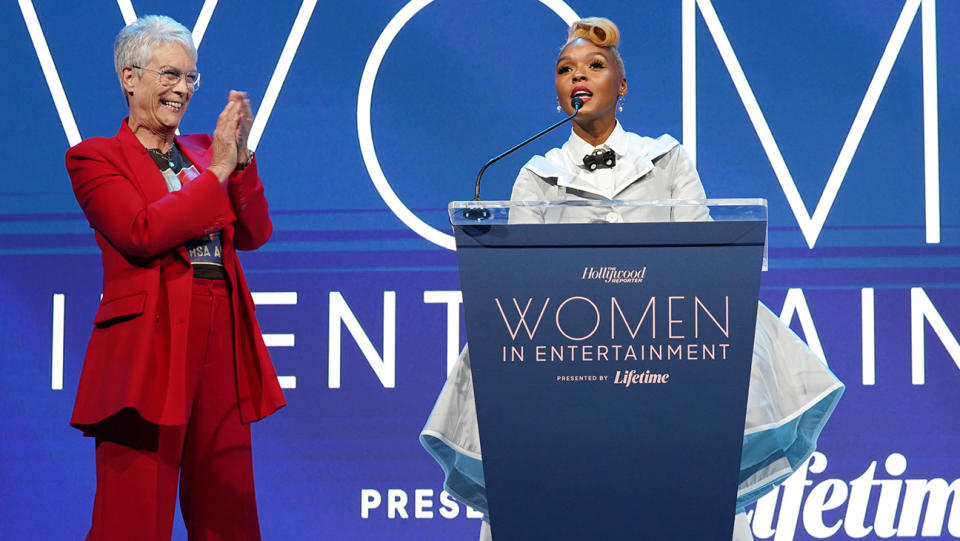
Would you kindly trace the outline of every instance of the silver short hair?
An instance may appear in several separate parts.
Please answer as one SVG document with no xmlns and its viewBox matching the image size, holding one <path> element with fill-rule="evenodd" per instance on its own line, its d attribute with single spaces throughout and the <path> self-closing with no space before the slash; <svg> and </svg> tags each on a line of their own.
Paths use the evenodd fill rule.
<svg viewBox="0 0 960 541">
<path fill-rule="evenodd" d="M 182 44 L 192 56 L 195 63 L 197 59 L 197 52 L 193 42 L 191 32 L 180 23 L 169 17 L 161 15 L 145 15 L 123 28 L 117 35 L 114 46 L 114 57 L 115 69 L 122 86 L 122 69 L 126 66 L 143 66 L 150 62 L 154 48 L 162 44 L 174 42 Z"/>
</svg>

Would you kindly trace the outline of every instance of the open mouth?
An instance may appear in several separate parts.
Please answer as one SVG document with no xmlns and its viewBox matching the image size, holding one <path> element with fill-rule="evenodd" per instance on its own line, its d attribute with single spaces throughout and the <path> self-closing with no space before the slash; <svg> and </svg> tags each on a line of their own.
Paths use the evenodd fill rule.
<svg viewBox="0 0 960 541">
<path fill-rule="evenodd" d="M 183 105 L 182 103 L 173 101 L 161 100 L 161 105 L 173 111 L 178 112 L 180 111 Z"/>
<path fill-rule="evenodd" d="M 585 88 L 579 87 L 575 88 L 571 95 L 571 98 L 580 98 L 584 102 L 589 101 L 592 97 L 592 92 Z"/>
</svg>

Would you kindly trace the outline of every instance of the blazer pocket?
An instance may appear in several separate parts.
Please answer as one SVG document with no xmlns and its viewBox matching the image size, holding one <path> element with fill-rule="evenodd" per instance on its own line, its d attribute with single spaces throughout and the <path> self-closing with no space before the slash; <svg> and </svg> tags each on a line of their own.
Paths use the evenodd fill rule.
<svg viewBox="0 0 960 541">
<path fill-rule="evenodd" d="M 104 328 L 120 322 L 135 318 L 143 313 L 145 305 L 146 295 L 146 291 L 115 298 L 102 302 L 98 310 L 94 319 L 95 326 L 99 328 Z"/>
</svg>

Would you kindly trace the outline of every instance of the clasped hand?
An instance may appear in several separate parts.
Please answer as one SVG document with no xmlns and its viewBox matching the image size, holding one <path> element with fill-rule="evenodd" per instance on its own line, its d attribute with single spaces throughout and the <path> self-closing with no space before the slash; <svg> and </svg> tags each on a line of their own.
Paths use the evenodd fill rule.
<svg viewBox="0 0 960 541">
<path fill-rule="evenodd" d="M 222 183 L 240 165 L 246 163 L 249 158 L 248 149 L 248 139 L 253 121 L 253 114 L 246 92 L 230 90 L 228 102 L 218 117 L 217 124 L 213 134 L 212 153 L 212 160 L 209 169 L 215 173 Z"/>
</svg>

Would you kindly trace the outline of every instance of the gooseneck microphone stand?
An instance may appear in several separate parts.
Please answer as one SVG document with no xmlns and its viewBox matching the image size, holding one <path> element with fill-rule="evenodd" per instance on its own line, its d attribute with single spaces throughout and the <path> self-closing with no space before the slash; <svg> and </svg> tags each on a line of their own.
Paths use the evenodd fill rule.
<svg viewBox="0 0 960 541">
<path fill-rule="evenodd" d="M 574 118 L 578 113 L 584 102 L 581 98 L 576 97 L 571 100 L 571 105 L 574 109 L 573 113 L 533 136 L 488 161 L 480 170 L 477 176 L 475 186 L 475 194 L 472 201 L 482 201 L 480 194 L 481 179 L 483 174 L 488 167 L 499 160 Z M 464 213 L 466 217 L 479 220 L 489 217 L 489 210 L 480 208 L 482 209 L 470 209 Z"/>
</svg>

